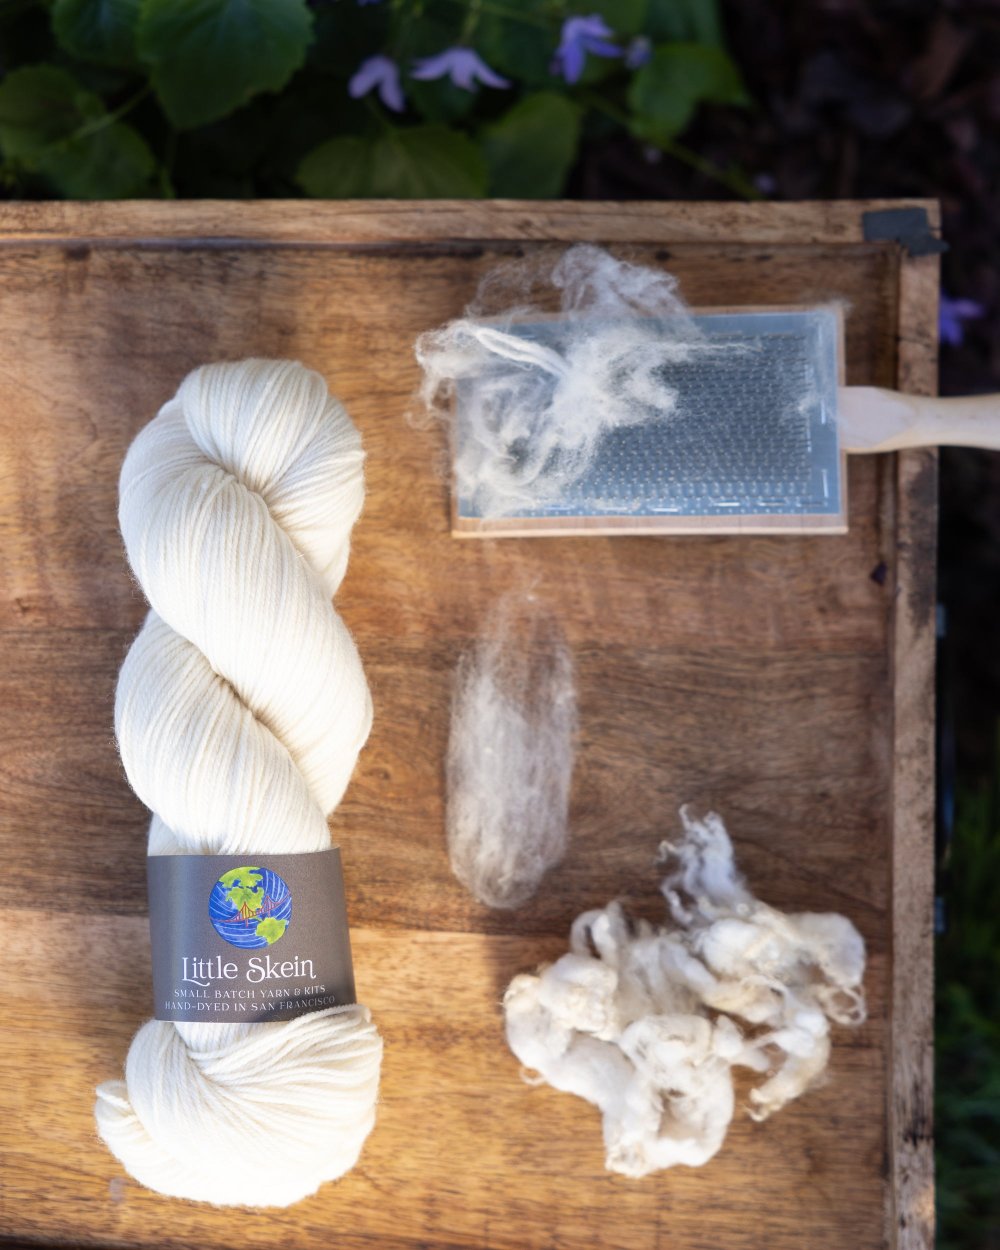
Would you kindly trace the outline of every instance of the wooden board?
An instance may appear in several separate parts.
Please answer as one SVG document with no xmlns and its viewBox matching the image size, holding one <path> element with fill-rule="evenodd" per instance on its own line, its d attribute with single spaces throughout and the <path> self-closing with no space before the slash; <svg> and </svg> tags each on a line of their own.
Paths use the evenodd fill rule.
<svg viewBox="0 0 1000 1250">
<path fill-rule="evenodd" d="M 934 387 L 937 263 L 861 237 L 863 204 L 765 205 L 280 203 L 4 204 L 0 213 L 0 598 L 2 726 L 0 832 L 5 891 L 4 1066 L 0 1090 L 0 1236 L 57 1245 L 269 1247 L 539 1247 L 912 1248 L 932 1245 L 931 1098 L 931 840 L 935 462 L 931 452 L 855 460 L 850 467 L 850 532 L 842 537 L 672 538 L 594 537 L 558 540 L 453 541 L 439 434 L 406 421 L 417 381 L 413 337 L 461 311 L 481 275 L 503 257 L 552 242 L 603 241 L 676 273 L 693 304 L 846 301 L 848 382 Z M 294 356 L 321 370 L 346 403 L 367 441 L 369 495 L 338 604 L 359 643 L 375 697 L 375 729 L 331 830 L 343 847 L 359 989 L 387 1040 L 379 1121 L 356 1170 L 288 1212 L 228 1212 L 160 1198 L 127 1179 L 92 1131 L 93 1086 L 119 1070 L 140 1016 L 122 1004 L 149 983 L 144 884 L 145 812 L 129 790 L 114 750 L 111 710 L 117 668 L 145 610 L 125 567 L 115 518 L 117 473 L 128 442 L 196 363 L 253 354 Z M 524 1084 L 502 1038 L 498 998 L 513 973 L 560 954 L 573 916 L 622 895 L 640 915 L 660 916 L 653 856 L 685 800 L 722 812 L 754 889 L 777 907 L 844 911 L 868 941 L 868 1024 L 836 1035 L 829 1082 L 761 1126 L 740 1115 L 713 1163 L 634 1182 L 604 1172 L 597 1113 L 574 1098 Z M 529 581 L 559 614 L 577 658 L 582 724 L 572 803 L 573 846 L 536 901 L 510 916 L 481 909 L 450 876 L 444 845 L 442 768 L 453 666 L 503 590 Z"/>
</svg>

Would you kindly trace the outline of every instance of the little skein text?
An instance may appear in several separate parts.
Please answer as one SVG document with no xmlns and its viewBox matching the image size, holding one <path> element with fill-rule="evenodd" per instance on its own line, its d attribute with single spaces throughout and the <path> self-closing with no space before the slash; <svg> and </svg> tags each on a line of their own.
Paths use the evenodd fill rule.
<svg viewBox="0 0 1000 1250">
<path fill-rule="evenodd" d="M 245 979 L 250 982 L 257 983 L 270 979 L 282 980 L 290 978 L 316 978 L 312 959 L 301 959 L 297 956 L 280 962 L 273 961 L 268 954 L 262 959 L 256 956 L 250 957 L 245 973 Z M 235 962 L 223 962 L 222 955 L 211 958 L 182 957 L 182 982 L 207 987 L 215 980 L 235 980 L 240 972 Z"/>
</svg>

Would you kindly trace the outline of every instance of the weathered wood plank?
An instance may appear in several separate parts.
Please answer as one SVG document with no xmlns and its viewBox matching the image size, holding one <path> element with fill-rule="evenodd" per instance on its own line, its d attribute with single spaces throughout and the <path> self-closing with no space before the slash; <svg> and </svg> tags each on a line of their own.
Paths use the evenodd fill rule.
<svg viewBox="0 0 1000 1250">
<path fill-rule="evenodd" d="M 463 543 L 450 539 L 440 433 L 406 421 L 417 379 L 412 338 L 458 312 L 496 261 L 553 240 L 596 239 L 674 271 L 692 303 L 846 301 L 849 381 L 932 386 L 936 265 L 860 239 L 863 205 L 186 204 L 0 205 L 0 326 L 6 347 L 0 396 L 0 706 L 0 842 L 19 953 L 7 980 L 9 1080 L 0 1084 L 0 1234 L 57 1244 L 294 1245 L 489 1247 L 913 1247 L 929 1245 L 930 760 L 933 489 L 926 456 L 853 463 L 850 530 L 844 537 L 729 539 L 601 538 Z M 115 518 L 117 471 L 130 439 L 196 363 L 251 354 L 295 356 L 320 369 L 347 404 L 367 441 L 369 495 L 339 603 L 363 653 L 377 706 L 374 732 L 331 830 L 343 847 L 359 984 L 387 1038 L 381 1122 L 355 1172 L 293 1211 L 242 1216 L 163 1200 L 128 1181 L 92 1134 L 92 1086 L 119 1069 L 138 1018 L 123 1008 L 124 991 L 149 984 L 142 879 L 146 814 L 129 791 L 114 750 L 111 714 L 116 670 L 146 608 L 125 567 Z M 653 854 L 685 800 L 714 805 L 728 818 L 742 864 L 761 896 L 784 908 L 839 908 L 858 922 L 870 949 L 869 1022 L 857 1034 L 838 1031 L 831 1081 L 763 1127 L 740 1120 L 713 1164 L 633 1183 L 603 1173 L 596 1113 L 571 1098 L 522 1085 L 500 1035 L 498 997 L 511 974 L 559 952 L 574 914 L 621 894 L 644 916 L 659 915 Z M 480 909 L 449 875 L 443 843 L 443 756 L 453 664 L 504 590 L 530 585 L 558 611 L 579 666 L 581 723 L 571 851 L 537 900 L 511 917 Z"/>
<path fill-rule="evenodd" d="M 916 451 L 898 457 L 896 489 L 899 510 L 894 651 L 893 885 L 894 979 L 891 1059 L 893 1075 L 889 1110 L 890 1140 L 893 1144 L 891 1175 L 897 1238 L 901 1250 L 932 1250 L 935 1243 L 933 1119 L 933 925 L 934 863 L 929 844 L 934 826 L 934 745 L 937 451 Z M 906 264 L 901 273 L 898 388 L 917 394 L 936 394 L 938 267 L 933 259 Z"/>
<path fill-rule="evenodd" d="M 258 201 L 251 206 L 215 201 L 132 201 L 96 204 L 5 203 L 0 221 L 0 241 L 71 240 L 80 245 L 142 238 L 148 246 L 178 240 L 253 240 L 269 247 L 282 243 L 339 244 L 356 250 L 358 245 L 409 242 L 419 246 L 439 239 L 492 240 L 566 240 L 632 244 L 638 242 L 706 242 L 737 245 L 842 244 L 863 242 L 862 213 L 901 206 L 900 202 L 882 200 L 752 204 L 717 202 L 701 203 L 530 201 L 292 201 Z M 938 221 L 936 201 L 912 200 L 903 206 L 925 208 L 934 227 Z"/>
</svg>

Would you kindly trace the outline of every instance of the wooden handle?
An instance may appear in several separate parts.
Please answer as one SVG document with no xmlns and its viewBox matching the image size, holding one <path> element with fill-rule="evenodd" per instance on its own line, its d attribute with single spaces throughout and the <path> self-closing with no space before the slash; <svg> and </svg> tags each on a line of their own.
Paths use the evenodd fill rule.
<svg viewBox="0 0 1000 1250">
<path fill-rule="evenodd" d="M 848 453 L 879 452 L 938 445 L 961 445 L 1000 450 L 1000 393 L 956 398 L 914 396 L 874 387 L 845 387 L 838 391 L 838 425 L 841 443 Z"/>
</svg>

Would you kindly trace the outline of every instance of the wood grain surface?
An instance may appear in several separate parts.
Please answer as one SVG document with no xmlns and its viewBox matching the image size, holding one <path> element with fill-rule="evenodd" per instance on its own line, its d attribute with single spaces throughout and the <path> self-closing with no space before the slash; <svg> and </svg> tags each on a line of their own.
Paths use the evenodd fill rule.
<svg viewBox="0 0 1000 1250">
<path fill-rule="evenodd" d="M 861 238 L 861 213 L 872 205 L 543 205 L 466 203 L 0 205 L 0 646 L 0 841 L 6 890 L 3 1079 L 0 1083 L 0 1237 L 57 1245 L 271 1247 L 640 1247 L 648 1250 L 931 1247 L 933 1214 L 930 1131 L 933 587 L 936 464 L 931 452 L 859 459 L 850 464 L 850 530 L 845 536 L 728 538 L 590 537 L 462 542 L 451 539 L 441 432 L 408 418 L 417 381 L 413 337 L 461 311 L 481 275 L 505 256 L 585 237 L 673 271 L 693 304 L 845 301 L 848 382 L 933 389 L 937 264 Z M 338 605 L 357 639 L 376 701 L 375 729 L 331 829 L 342 848 L 359 989 L 386 1037 L 380 1120 L 355 1171 L 287 1212 L 234 1212 L 160 1198 L 129 1180 L 93 1133 L 93 1086 L 119 1070 L 150 993 L 144 871 L 146 813 L 129 790 L 114 748 L 111 708 L 117 669 L 146 609 L 124 561 L 115 515 L 118 470 L 128 442 L 197 363 L 250 355 L 293 356 L 322 371 L 361 429 L 368 452 L 368 497 Z M 631 1182 L 604 1172 L 598 1113 L 577 1099 L 525 1084 L 503 1041 L 498 999 L 511 975 L 562 952 L 571 918 L 618 895 L 646 917 L 660 916 L 654 853 L 686 800 L 722 813 L 754 890 L 780 908 L 844 911 L 867 940 L 869 1020 L 859 1031 L 836 1030 L 829 1080 L 762 1126 L 738 1114 L 722 1152 L 707 1166 Z M 505 590 L 530 586 L 560 617 L 577 661 L 581 717 L 569 854 L 533 902 L 511 915 L 480 908 L 450 876 L 443 840 L 443 764 L 453 666 Z"/>
</svg>

